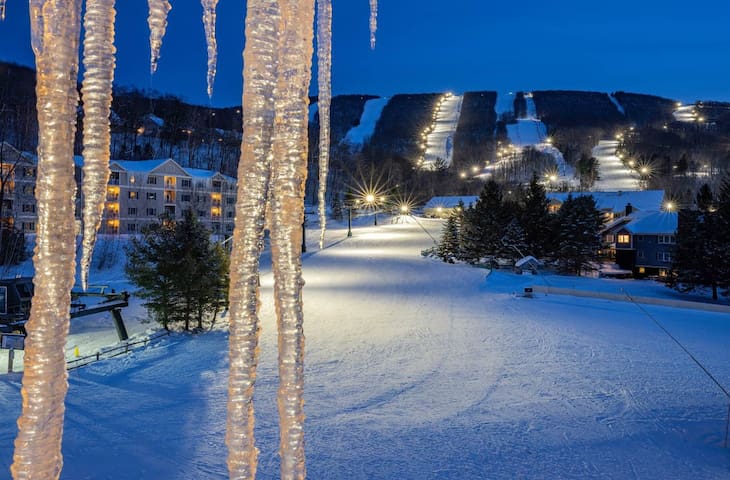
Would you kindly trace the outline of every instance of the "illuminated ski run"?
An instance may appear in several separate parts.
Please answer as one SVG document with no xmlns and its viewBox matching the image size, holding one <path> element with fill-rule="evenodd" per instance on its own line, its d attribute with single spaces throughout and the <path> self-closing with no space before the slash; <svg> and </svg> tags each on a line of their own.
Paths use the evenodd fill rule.
<svg viewBox="0 0 730 480">
<path fill-rule="evenodd" d="M 429 132 L 423 132 L 426 134 L 425 143 L 425 150 L 421 168 L 427 170 L 434 170 L 441 164 L 447 167 L 451 165 L 453 154 L 453 139 L 458 123 L 463 100 L 463 96 L 446 93 L 440 100 L 434 112 L 434 120 Z"/>
</svg>

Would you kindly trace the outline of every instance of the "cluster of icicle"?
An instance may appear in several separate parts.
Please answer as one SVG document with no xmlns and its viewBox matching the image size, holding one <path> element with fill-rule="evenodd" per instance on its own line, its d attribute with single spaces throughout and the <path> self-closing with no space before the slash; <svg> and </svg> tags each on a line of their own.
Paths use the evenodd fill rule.
<svg viewBox="0 0 730 480">
<path fill-rule="evenodd" d="M 148 0 L 149 13 L 148 16 L 148 24 L 150 32 L 150 65 L 151 73 L 155 73 L 159 59 L 162 40 L 165 34 L 167 26 L 167 16 L 172 7 L 168 0 Z"/>
<path fill-rule="evenodd" d="M 230 306 L 230 365 L 227 433 L 229 476 L 233 479 L 255 479 L 257 455 L 254 439 L 253 391 L 258 359 L 259 265 L 265 225 L 270 225 L 279 347 L 279 394 L 281 479 L 305 479 L 303 387 L 304 350 L 301 253 L 304 186 L 306 180 L 308 101 L 313 40 L 314 0 L 248 0 L 244 59 L 243 132 L 231 269 Z M 35 293 L 29 322 L 22 392 L 23 410 L 18 425 L 12 473 L 15 479 L 59 479 L 62 464 L 61 447 L 65 395 L 68 388 L 63 349 L 68 332 L 70 293 L 74 281 L 75 245 L 73 151 L 77 101 L 76 86 L 81 0 L 29 0 L 33 48 L 36 55 L 39 135 L 38 148 L 38 235 L 35 256 Z M 85 230 L 96 229 L 108 174 L 109 91 L 114 69 L 114 0 L 87 0 L 84 94 L 85 122 L 95 132 L 84 132 L 85 180 Z M 154 73 L 170 7 L 168 0 L 149 0 L 151 69 Z M 331 0 L 322 0 L 320 51 L 327 71 L 330 63 Z M 84 258 L 90 259 L 94 235 L 85 231 Z M 321 79 L 325 99 L 329 105 L 329 74 Z M 322 125 L 330 125 L 323 113 Z M 84 283 L 89 273 L 85 263 Z"/>
<path fill-rule="evenodd" d="M 14 479 L 59 479 L 62 465 L 61 446 L 64 412 L 64 399 L 68 388 L 64 348 L 69 330 L 71 291 L 74 281 L 75 264 L 74 177 L 73 148 L 78 98 L 76 87 L 80 25 L 81 0 L 30 0 L 32 32 L 37 74 L 36 87 L 38 123 L 38 164 L 37 191 L 38 232 L 34 256 L 35 272 L 34 280 L 35 292 L 27 328 L 29 333 L 25 346 L 24 374 L 22 381 L 22 413 L 18 421 L 18 431 L 11 471 Z"/>
<path fill-rule="evenodd" d="M 216 25 L 216 9 L 218 0 L 201 0 L 203 11 L 203 20 L 207 46 L 207 54 L 208 58 L 207 69 L 207 92 L 210 99 L 213 94 L 213 86 L 216 74 L 217 54 Z"/>
<path fill-rule="evenodd" d="M 258 352 L 259 259 L 262 249 L 265 224 L 270 226 L 275 300 L 279 338 L 279 400 L 281 479 L 305 479 L 303 388 L 304 337 L 303 330 L 301 251 L 304 186 L 306 175 L 308 102 L 313 37 L 314 0 L 248 0 L 247 5 L 246 28 L 246 45 L 244 53 L 243 136 L 238 173 L 239 183 L 230 277 L 230 360 L 228 414 L 226 441 L 229 451 L 228 464 L 230 479 L 247 479 L 256 477 L 257 451 L 254 442 L 253 396 Z"/>
<path fill-rule="evenodd" d="M 369 24 L 370 28 L 370 41 L 371 49 L 375 49 L 376 43 L 377 17 L 378 4 L 377 0 L 370 0 L 370 20 Z"/>
<path fill-rule="evenodd" d="M 319 249 L 323 249 L 326 230 L 326 195 L 330 146 L 330 117 L 331 93 L 332 33 L 331 29 L 332 23 L 332 0 L 317 0 L 317 46 L 318 68 L 318 87 L 319 91 L 318 106 L 320 129 L 319 154 L 319 186 L 318 195 L 320 230 Z"/>
<path fill-rule="evenodd" d="M 86 291 L 88 284 L 88 278 L 97 232 L 101 224 L 109 175 L 109 165 L 111 138 L 109 121 L 112 101 L 112 87 L 115 66 L 114 27 L 115 17 L 114 0 L 87 0 L 84 21 L 84 79 L 82 85 L 82 96 L 84 116 L 83 129 L 83 180 L 82 189 L 84 199 L 82 257 L 80 262 L 82 287 Z"/>
</svg>

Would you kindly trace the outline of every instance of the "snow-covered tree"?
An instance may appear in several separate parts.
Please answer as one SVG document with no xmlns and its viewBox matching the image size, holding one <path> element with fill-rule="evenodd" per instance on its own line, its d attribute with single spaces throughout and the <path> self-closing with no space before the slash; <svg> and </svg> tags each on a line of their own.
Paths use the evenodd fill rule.
<svg viewBox="0 0 730 480">
<path fill-rule="evenodd" d="M 558 215 L 559 241 L 557 254 L 561 271 L 568 273 L 579 275 L 583 272 L 594 268 L 594 263 L 598 261 L 598 252 L 600 248 L 600 231 L 602 224 L 600 213 L 596 208 L 595 201 L 592 196 L 583 196 L 575 197 L 569 196 L 561 207 Z"/>
<path fill-rule="evenodd" d="M 443 230 L 437 249 L 437 254 L 444 262 L 453 263 L 454 259 L 458 258 L 460 249 L 459 246 L 459 227 L 456 212 L 453 212 L 448 218 Z"/>
<path fill-rule="evenodd" d="M 146 300 L 145 304 L 157 320 L 167 329 L 176 324 L 180 324 L 188 331 L 194 321 L 200 329 L 205 319 L 213 320 L 224 304 L 227 294 L 228 260 L 221 247 L 211 242 L 210 235 L 191 210 L 187 210 L 179 223 L 163 216 L 158 222 L 143 228 L 141 236 L 133 238 L 127 249 L 127 263 L 124 268 L 131 282 L 139 288 L 138 295 Z"/>
<path fill-rule="evenodd" d="M 521 210 L 520 222 L 525 234 L 525 239 L 527 246 L 526 250 L 531 254 L 537 257 L 542 257 L 554 250 L 554 243 L 553 226 L 554 220 L 548 209 L 549 202 L 547 198 L 544 186 L 539 183 L 537 175 L 533 173 L 531 180 L 527 188 L 523 191 L 522 198 L 523 206 Z"/>
<path fill-rule="evenodd" d="M 527 247 L 525 232 L 517 218 L 513 218 L 507 226 L 501 239 L 502 248 L 499 253 L 499 256 L 503 258 L 508 258 L 515 261 L 526 255 Z"/>
</svg>

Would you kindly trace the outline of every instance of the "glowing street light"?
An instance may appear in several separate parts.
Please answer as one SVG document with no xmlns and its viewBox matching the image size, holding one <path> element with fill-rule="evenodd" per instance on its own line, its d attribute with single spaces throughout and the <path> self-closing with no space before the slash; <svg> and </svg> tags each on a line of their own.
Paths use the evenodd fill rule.
<svg viewBox="0 0 730 480">
<path fill-rule="evenodd" d="M 667 201 L 664 205 L 665 212 L 666 211 L 670 212 L 673 211 L 676 207 L 676 205 L 671 201 Z"/>
</svg>

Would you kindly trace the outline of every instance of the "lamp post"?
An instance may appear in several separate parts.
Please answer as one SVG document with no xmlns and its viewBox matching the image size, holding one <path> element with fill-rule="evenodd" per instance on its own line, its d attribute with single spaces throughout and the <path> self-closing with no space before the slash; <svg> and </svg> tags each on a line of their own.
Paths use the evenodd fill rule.
<svg viewBox="0 0 730 480">
<path fill-rule="evenodd" d="M 348 228 L 347 237 L 352 237 L 351 220 L 351 215 L 352 205 L 348 205 Z"/>
<path fill-rule="evenodd" d="M 367 194 L 364 199 L 366 204 L 374 210 L 374 226 L 377 226 L 377 209 L 376 198 L 374 194 Z"/>
</svg>

